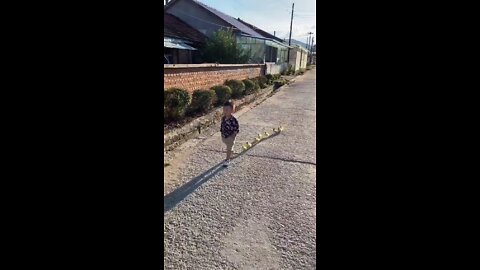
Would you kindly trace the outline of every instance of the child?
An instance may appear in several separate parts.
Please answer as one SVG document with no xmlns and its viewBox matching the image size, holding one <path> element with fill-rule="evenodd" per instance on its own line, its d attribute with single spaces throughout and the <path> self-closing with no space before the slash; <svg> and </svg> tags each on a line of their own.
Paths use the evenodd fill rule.
<svg viewBox="0 0 480 270">
<path fill-rule="evenodd" d="M 239 131 L 239 125 L 237 120 L 232 114 L 234 110 L 234 104 L 230 101 L 225 103 L 223 108 L 224 116 L 222 117 L 221 130 L 220 128 L 223 143 L 225 143 L 227 147 L 227 156 L 225 162 L 222 166 L 227 167 L 230 161 L 236 136 Z"/>
</svg>

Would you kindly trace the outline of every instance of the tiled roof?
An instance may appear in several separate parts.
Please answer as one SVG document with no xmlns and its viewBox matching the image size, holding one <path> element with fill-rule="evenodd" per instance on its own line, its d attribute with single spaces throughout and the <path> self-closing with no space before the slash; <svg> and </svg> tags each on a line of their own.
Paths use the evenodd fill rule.
<svg viewBox="0 0 480 270">
<path fill-rule="evenodd" d="M 234 18 L 215 9 L 195 0 L 191 0 L 194 2 L 212 13 L 226 22 L 239 30 L 244 33 L 257 38 L 262 38 L 264 37 L 246 25 Z"/>
<path fill-rule="evenodd" d="M 201 42 L 199 43 L 205 42 L 206 38 L 202 33 L 191 27 L 181 20 L 175 16 L 171 14 L 164 12 L 164 36 L 172 37 L 186 40 L 190 40 L 194 42 Z"/>
</svg>

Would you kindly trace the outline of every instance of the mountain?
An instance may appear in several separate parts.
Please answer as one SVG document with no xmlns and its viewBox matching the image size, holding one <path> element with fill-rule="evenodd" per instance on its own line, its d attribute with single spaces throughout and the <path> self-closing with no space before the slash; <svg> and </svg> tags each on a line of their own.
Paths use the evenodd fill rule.
<svg viewBox="0 0 480 270">
<path fill-rule="evenodd" d="M 293 44 L 301 46 L 305 48 L 307 48 L 307 44 L 303 42 L 293 39 L 291 39 L 291 44 Z M 288 38 L 287 41 L 288 43 Z"/>
</svg>

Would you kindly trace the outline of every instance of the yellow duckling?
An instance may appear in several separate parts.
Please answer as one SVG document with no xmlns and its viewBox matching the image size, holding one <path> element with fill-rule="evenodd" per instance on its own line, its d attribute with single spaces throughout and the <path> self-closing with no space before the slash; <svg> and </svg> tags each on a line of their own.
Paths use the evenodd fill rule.
<svg viewBox="0 0 480 270">
<path fill-rule="evenodd" d="M 267 137 L 269 137 L 271 135 L 267 132 L 266 132 L 263 134 Z"/>
<path fill-rule="evenodd" d="M 249 142 L 247 142 L 247 144 L 248 148 L 252 147 L 252 144 Z"/>
<path fill-rule="evenodd" d="M 276 133 L 277 132 L 276 128 L 273 128 L 273 132 Z"/>
<path fill-rule="evenodd" d="M 247 150 L 248 149 L 248 145 L 246 144 L 245 145 L 244 144 L 242 148 L 244 149 L 242 150 Z"/>
<path fill-rule="evenodd" d="M 261 139 L 257 137 L 255 139 L 256 142 L 259 142 Z"/>
</svg>

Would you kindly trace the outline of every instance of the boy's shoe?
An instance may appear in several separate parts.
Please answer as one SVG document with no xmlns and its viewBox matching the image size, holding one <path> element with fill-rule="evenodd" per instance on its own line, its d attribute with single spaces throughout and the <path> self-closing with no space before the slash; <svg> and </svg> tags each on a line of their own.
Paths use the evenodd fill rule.
<svg viewBox="0 0 480 270">
<path fill-rule="evenodd" d="M 228 167 L 230 163 L 230 161 L 229 160 L 225 160 L 223 164 L 223 167 Z"/>
</svg>

